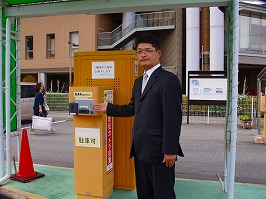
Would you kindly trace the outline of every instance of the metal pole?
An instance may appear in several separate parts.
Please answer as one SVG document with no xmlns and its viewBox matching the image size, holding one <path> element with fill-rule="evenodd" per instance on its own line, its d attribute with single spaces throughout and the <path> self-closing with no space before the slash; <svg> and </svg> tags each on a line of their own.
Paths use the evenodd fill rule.
<svg viewBox="0 0 266 199">
<path fill-rule="evenodd" d="M 208 105 L 207 118 L 207 124 L 210 124 L 210 116 L 209 118 L 210 113 L 209 109 L 209 105 Z"/>
<path fill-rule="evenodd" d="M 225 128 L 225 142 L 224 161 L 224 192 L 227 193 L 228 193 L 228 178 L 229 160 L 230 155 L 229 146 L 229 140 L 230 134 L 229 130 L 231 129 L 231 117 L 229 117 L 229 113 L 231 113 L 231 100 L 230 102 L 231 97 L 231 93 L 232 83 L 230 73 L 231 68 L 228 67 L 227 72 L 227 83 L 228 81 L 227 88 L 227 92 L 226 109 Z M 227 61 L 228 65 L 230 62 L 229 49 L 230 49 L 229 42 L 229 19 L 229 15 L 228 10 L 225 11 L 226 15 L 226 20 L 227 30 L 225 36 L 226 36 L 227 52 L 228 56 L 227 57 Z"/>
<path fill-rule="evenodd" d="M 72 83 L 72 55 L 71 50 L 72 46 L 70 42 L 68 42 L 69 44 L 69 55 L 70 59 L 69 74 L 69 87 L 71 87 Z"/>
<path fill-rule="evenodd" d="M 256 90 L 258 90 L 257 93 L 257 101 L 258 105 L 257 114 L 257 121 L 258 133 L 260 136 L 261 132 L 261 124 L 260 119 L 261 121 L 261 115 L 260 111 L 261 107 L 261 95 L 262 97 L 261 88 L 261 81 L 259 81 L 257 80 L 258 89 Z"/>
<path fill-rule="evenodd" d="M 251 125 L 254 129 L 254 98 L 252 95 L 251 109 Z"/>
<path fill-rule="evenodd" d="M 10 112 L 10 52 L 11 54 L 10 50 L 11 38 L 10 40 L 11 32 L 11 18 L 7 18 L 6 23 L 6 59 L 5 61 L 6 65 L 6 69 L 5 74 L 6 72 L 5 78 L 6 82 L 5 89 L 6 93 L 5 97 L 6 105 L 6 152 L 7 172 L 7 176 L 11 175 L 11 139 Z"/>
<path fill-rule="evenodd" d="M 68 45 L 69 43 L 69 51 L 70 61 L 69 76 L 69 87 L 72 86 L 72 60 L 73 56 L 72 55 L 72 47 L 77 47 L 80 45 L 70 42 L 69 40 Z"/>
<path fill-rule="evenodd" d="M 4 135 L 3 128 L 4 130 L 3 123 L 3 99 L 2 80 L 3 64 L 2 59 L 3 61 L 2 54 L 2 44 L 3 34 L 1 30 L 0 35 L 0 119 L 1 117 L 0 122 L 0 177 L 1 179 L 4 175 Z M 4 3 L 0 2 L 1 6 L 0 11 L 0 25 L 1 29 L 3 28 L 2 25 L 2 11 L 3 9 L 2 4 Z"/>
<path fill-rule="evenodd" d="M 2 178 L 0 180 L 0 185 L 11 177 L 11 134 L 10 129 L 11 131 L 10 124 L 10 45 L 11 25 L 11 20 L 12 19 L 8 18 L 6 20 L 6 50 L 5 57 L 6 55 L 5 62 L 6 67 L 5 65 L 6 70 L 5 73 L 5 84 L 6 82 L 5 89 L 5 94 L 6 106 L 5 104 L 6 110 L 6 175 Z"/>
<path fill-rule="evenodd" d="M 232 37 L 233 35 L 232 42 L 232 50 L 231 52 L 233 56 L 232 57 L 232 61 L 228 67 L 232 67 L 232 74 L 231 72 L 232 78 L 232 111 L 231 118 L 232 116 L 231 131 L 231 135 L 230 144 L 231 142 L 230 150 L 231 152 L 229 169 L 229 186 L 228 199 L 233 199 L 234 197 L 234 192 L 235 170 L 236 148 L 236 142 L 237 120 L 237 110 L 238 88 L 238 60 L 239 38 L 239 0 L 233 0 L 232 5 L 232 18 L 230 21 L 230 25 L 232 25 Z"/>
<path fill-rule="evenodd" d="M 21 76 L 20 63 L 21 57 L 20 53 L 19 53 L 21 49 L 20 48 L 20 19 L 16 19 L 16 25 L 17 37 L 18 37 L 16 41 L 16 72 L 17 80 L 16 78 L 17 88 L 17 106 L 19 111 L 17 113 L 17 128 L 19 133 L 17 137 L 17 159 L 18 165 L 20 160 L 21 142 L 22 137 L 21 130 L 21 107 L 20 103 L 21 95 L 20 96 L 21 90 L 21 86 L 20 82 Z"/>
<path fill-rule="evenodd" d="M 201 61 L 201 66 L 202 64 L 201 70 L 203 70 L 203 62 L 204 64 L 203 59 L 204 59 L 203 56 L 203 47 L 202 45 L 201 52 L 201 56 L 202 60 Z"/>
</svg>

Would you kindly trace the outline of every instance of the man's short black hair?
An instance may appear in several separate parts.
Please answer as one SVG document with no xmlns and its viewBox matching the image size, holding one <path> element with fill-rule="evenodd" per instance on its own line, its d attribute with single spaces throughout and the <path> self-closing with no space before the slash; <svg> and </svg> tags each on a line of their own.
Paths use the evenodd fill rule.
<svg viewBox="0 0 266 199">
<path fill-rule="evenodd" d="M 150 33 L 144 32 L 146 33 L 142 33 L 139 37 L 138 36 L 135 42 L 135 49 L 137 49 L 138 45 L 138 44 L 143 43 L 148 43 L 153 44 L 151 45 L 157 49 L 155 50 L 159 50 L 160 48 L 160 43 L 157 37 L 154 35 Z"/>
</svg>

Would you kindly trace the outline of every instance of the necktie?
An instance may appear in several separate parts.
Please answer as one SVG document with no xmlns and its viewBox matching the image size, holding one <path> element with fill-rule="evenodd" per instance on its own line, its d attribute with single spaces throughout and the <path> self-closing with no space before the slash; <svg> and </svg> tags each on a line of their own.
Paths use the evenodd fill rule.
<svg viewBox="0 0 266 199">
<path fill-rule="evenodd" d="M 141 92 L 142 94 L 144 90 L 148 80 L 148 74 L 146 73 L 143 74 L 142 87 Z"/>
</svg>

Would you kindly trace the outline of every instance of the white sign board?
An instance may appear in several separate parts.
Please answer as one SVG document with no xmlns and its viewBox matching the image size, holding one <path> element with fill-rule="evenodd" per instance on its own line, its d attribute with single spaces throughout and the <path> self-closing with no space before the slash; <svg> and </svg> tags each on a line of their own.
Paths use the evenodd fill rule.
<svg viewBox="0 0 266 199">
<path fill-rule="evenodd" d="M 92 62 L 92 79 L 114 79 L 115 74 L 114 73 L 114 61 L 107 61 L 105 62 Z"/>
<path fill-rule="evenodd" d="M 96 128 L 82 128 L 76 127 L 75 130 L 75 146 L 86 147 L 100 148 L 100 129 Z"/>
<path fill-rule="evenodd" d="M 225 78 L 198 78 L 194 77 L 196 78 L 190 78 L 189 86 L 189 100 L 217 100 L 226 101 L 227 97 L 227 79 Z"/>
</svg>

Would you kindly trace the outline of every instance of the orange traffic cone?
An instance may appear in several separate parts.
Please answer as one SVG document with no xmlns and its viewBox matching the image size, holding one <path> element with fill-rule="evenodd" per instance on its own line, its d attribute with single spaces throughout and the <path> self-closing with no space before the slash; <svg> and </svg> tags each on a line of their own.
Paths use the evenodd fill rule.
<svg viewBox="0 0 266 199">
<path fill-rule="evenodd" d="M 21 148 L 20 155 L 19 169 L 17 173 L 11 175 L 11 180 L 14 180 L 22 182 L 28 182 L 32 181 L 36 179 L 44 176 L 44 174 L 36 172 L 34 170 L 31 154 L 30 149 L 27 133 L 26 129 L 23 129 L 22 134 Z"/>
</svg>

